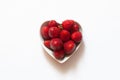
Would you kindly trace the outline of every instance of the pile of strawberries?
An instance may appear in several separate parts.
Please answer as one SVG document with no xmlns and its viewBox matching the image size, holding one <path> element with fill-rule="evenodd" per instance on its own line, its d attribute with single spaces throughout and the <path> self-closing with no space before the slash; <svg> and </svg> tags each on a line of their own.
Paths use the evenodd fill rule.
<svg viewBox="0 0 120 80">
<path fill-rule="evenodd" d="M 61 60 L 66 56 L 68 56 L 72 54 L 76 48 L 79 43 L 81 42 L 82 38 L 82 33 L 79 31 L 81 27 L 76 21 L 72 20 L 66 20 L 61 23 L 63 24 L 60 24 L 54 20 L 52 20 L 44 22 L 42 26 L 41 27 L 40 32 L 44 40 L 44 45 L 48 48 L 53 51 L 53 54 L 55 58 Z"/>
</svg>

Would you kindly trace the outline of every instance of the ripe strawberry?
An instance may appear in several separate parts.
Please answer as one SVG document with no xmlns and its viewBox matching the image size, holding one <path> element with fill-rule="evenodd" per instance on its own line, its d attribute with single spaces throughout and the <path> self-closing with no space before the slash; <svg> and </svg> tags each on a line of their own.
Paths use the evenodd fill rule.
<svg viewBox="0 0 120 80">
<path fill-rule="evenodd" d="M 63 59 L 65 55 L 65 54 L 64 50 L 60 50 L 58 51 L 54 51 L 53 55 L 54 55 L 56 59 Z"/>
<path fill-rule="evenodd" d="M 55 51 L 55 50 L 59 50 L 62 49 L 63 45 L 63 43 L 61 39 L 57 38 L 53 38 L 50 43 L 50 45 L 51 49 Z"/>
<path fill-rule="evenodd" d="M 48 26 L 51 27 L 57 27 L 58 25 L 58 24 L 55 20 L 51 20 L 50 22 L 49 20 Z"/>
<path fill-rule="evenodd" d="M 55 38 L 59 37 L 60 31 L 61 31 L 60 28 L 56 27 L 50 27 L 49 30 L 49 35 L 51 38 Z"/>
<path fill-rule="evenodd" d="M 70 38 L 70 32 L 69 32 L 66 30 L 62 30 L 60 34 L 60 39 L 64 42 L 69 40 Z"/>
<path fill-rule="evenodd" d="M 44 39 L 50 39 L 49 34 L 48 36 L 49 27 L 47 26 L 42 26 L 41 30 L 41 34 Z"/>
<path fill-rule="evenodd" d="M 66 20 L 62 22 L 63 29 L 70 31 L 71 31 L 72 28 L 74 24 L 74 21 L 72 20 Z"/>
<path fill-rule="evenodd" d="M 45 40 L 44 43 L 45 46 L 50 49 L 50 40 Z"/>
<path fill-rule="evenodd" d="M 69 40 L 68 42 L 64 43 L 64 49 L 66 54 L 69 55 L 75 50 L 76 46 L 77 45 L 73 42 L 75 41 Z"/>
<path fill-rule="evenodd" d="M 71 39 L 77 43 L 79 43 L 81 41 L 82 37 L 82 33 L 78 31 L 76 32 L 75 32 L 71 35 Z"/>
</svg>

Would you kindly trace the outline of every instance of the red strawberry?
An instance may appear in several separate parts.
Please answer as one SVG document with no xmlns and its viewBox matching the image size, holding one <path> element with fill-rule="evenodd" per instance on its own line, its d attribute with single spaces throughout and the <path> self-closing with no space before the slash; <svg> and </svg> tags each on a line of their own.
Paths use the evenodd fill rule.
<svg viewBox="0 0 120 80">
<path fill-rule="evenodd" d="M 75 50 L 76 46 L 77 45 L 73 42 L 75 41 L 69 40 L 68 42 L 64 43 L 64 49 L 66 54 L 69 55 Z"/>
<path fill-rule="evenodd" d="M 49 34 L 48 36 L 49 27 L 47 26 L 42 26 L 41 30 L 41 34 L 44 39 L 50 39 Z"/>
<path fill-rule="evenodd" d="M 78 31 L 76 32 L 75 32 L 71 35 L 71 39 L 77 43 L 79 43 L 82 39 L 82 33 Z"/>
<path fill-rule="evenodd" d="M 57 27 L 58 25 L 58 24 L 55 20 L 51 20 L 50 22 L 49 20 L 48 26 L 51 27 Z"/>
<path fill-rule="evenodd" d="M 50 49 L 50 40 L 45 40 L 44 43 L 45 46 Z"/>
<path fill-rule="evenodd" d="M 66 20 L 62 22 L 63 29 L 70 31 L 71 31 L 72 28 L 74 24 L 74 21 L 72 20 Z"/>
<path fill-rule="evenodd" d="M 60 31 L 61 31 L 60 28 L 56 27 L 53 27 L 49 28 L 49 35 L 51 38 L 55 38 L 59 37 Z"/>
<path fill-rule="evenodd" d="M 66 40 L 67 42 L 70 38 L 70 32 L 69 32 L 66 30 L 62 30 L 60 34 L 60 39 L 65 42 Z"/>
<path fill-rule="evenodd" d="M 55 50 L 59 50 L 62 49 L 63 45 L 63 44 L 62 40 L 58 38 L 55 38 L 51 40 L 50 45 L 51 49 L 55 51 Z"/>
<path fill-rule="evenodd" d="M 56 59 L 63 59 L 65 55 L 65 54 L 64 50 L 60 50 L 58 51 L 54 51 L 54 53 L 53 53 Z"/>
</svg>

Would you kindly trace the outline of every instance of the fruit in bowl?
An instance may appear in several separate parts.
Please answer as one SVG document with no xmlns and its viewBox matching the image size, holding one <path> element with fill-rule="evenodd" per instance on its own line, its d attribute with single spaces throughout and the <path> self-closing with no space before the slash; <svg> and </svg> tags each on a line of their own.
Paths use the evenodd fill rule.
<svg viewBox="0 0 120 80">
<path fill-rule="evenodd" d="M 79 46 L 82 40 L 82 38 L 81 27 L 79 23 L 73 20 L 66 20 L 61 23 L 56 22 L 58 21 L 52 20 L 50 20 L 45 22 L 41 25 L 40 32 L 41 37 L 42 35 L 42 39 L 43 43 L 42 41 L 43 46 L 47 51 L 49 55 L 50 55 L 56 60 L 59 62 L 61 61 L 61 63 L 66 61 L 75 51 L 78 51 L 75 49 L 79 49 L 77 47 Z"/>
</svg>

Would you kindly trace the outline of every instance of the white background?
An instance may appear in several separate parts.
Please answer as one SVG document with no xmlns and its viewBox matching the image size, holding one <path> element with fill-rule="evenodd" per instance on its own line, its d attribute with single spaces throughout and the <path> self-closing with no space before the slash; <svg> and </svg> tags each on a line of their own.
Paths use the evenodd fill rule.
<svg viewBox="0 0 120 80">
<path fill-rule="evenodd" d="M 120 1 L 118 0 L 0 0 L 0 80 L 120 80 Z M 83 31 L 83 37 L 84 42 L 81 47 L 80 52 L 76 54 L 65 63 L 64 64 L 60 64 L 56 62 L 46 54 L 46 53 L 43 49 L 40 44 L 41 43 L 39 33 L 40 26 L 44 20 L 51 20 L 49 19 L 54 19 L 60 22 L 66 19 L 73 19 L 77 21 L 82 25 Z"/>
</svg>

